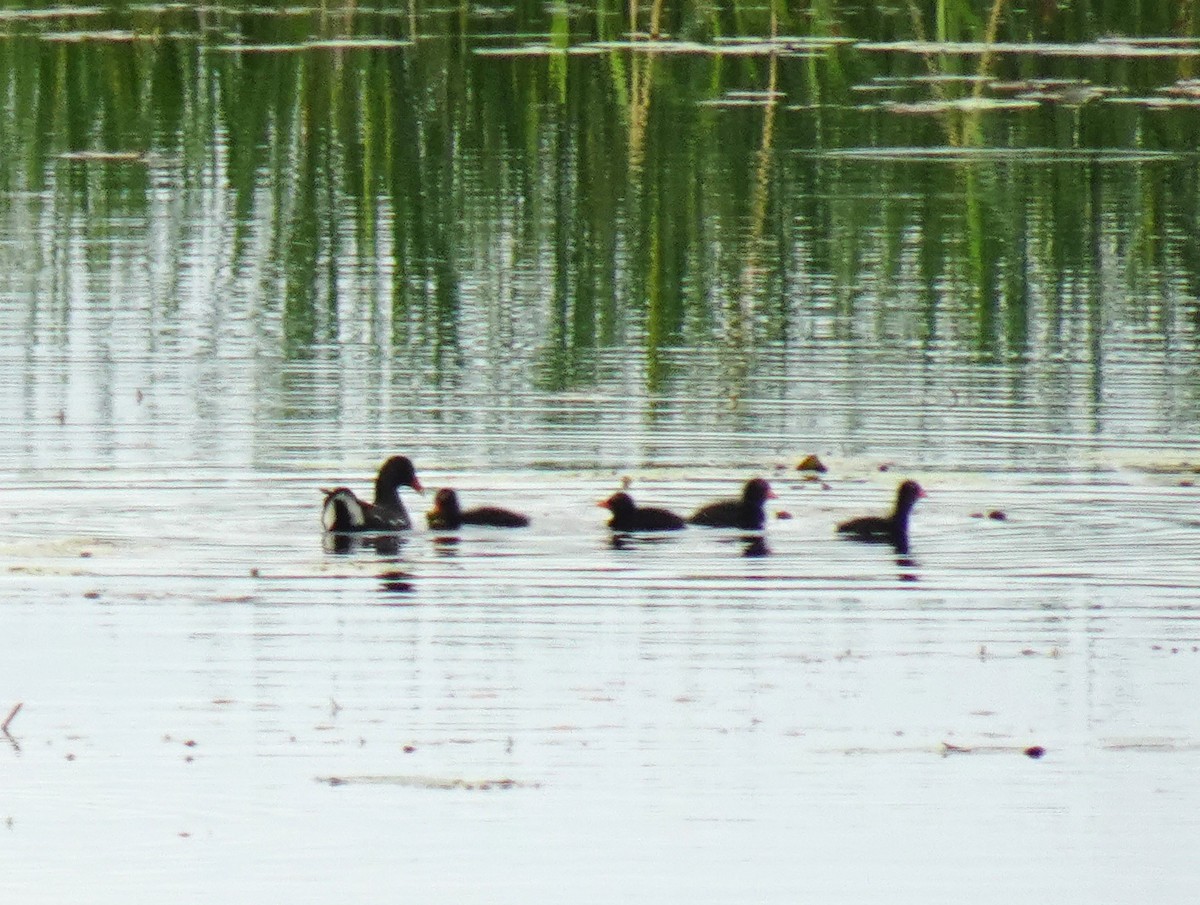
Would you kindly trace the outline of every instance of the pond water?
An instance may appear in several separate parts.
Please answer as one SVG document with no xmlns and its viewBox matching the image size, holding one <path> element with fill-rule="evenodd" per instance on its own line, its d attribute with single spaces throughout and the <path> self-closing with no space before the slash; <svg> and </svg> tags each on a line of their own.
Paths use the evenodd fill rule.
<svg viewBox="0 0 1200 905">
<path fill-rule="evenodd" d="M 20 703 L 0 737 L 2 886 L 19 902 L 346 901 L 391 894 L 452 901 L 839 902 L 1182 900 L 1200 877 L 1186 840 L 1199 832 L 1200 495 L 1199 270 L 1196 45 L 1152 18 L 1093 24 L 963 16 L 932 25 L 854 10 L 788 22 L 743 9 L 732 24 L 688 3 L 663 13 L 656 39 L 628 35 L 627 9 L 441 10 L 414 4 L 404 10 L 151 6 L 0 10 L 0 502 L 10 527 L 0 546 L 0 722 Z M 466 505 L 507 504 L 533 516 L 529 529 L 427 531 L 337 545 L 321 535 L 319 488 L 346 483 L 365 495 L 382 458 L 410 454 L 426 487 L 456 486 Z M 614 540 L 596 503 L 627 483 L 638 501 L 688 512 L 759 474 L 776 489 L 766 531 L 703 530 Z M 838 521 L 886 508 L 906 477 L 924 484 L 908 555 L 836 537 Z M 829 466 L 820 475 L 796 469 L 809 453 Z M 404 493 L 417 517 L 431 500 Z"/>
</svg>

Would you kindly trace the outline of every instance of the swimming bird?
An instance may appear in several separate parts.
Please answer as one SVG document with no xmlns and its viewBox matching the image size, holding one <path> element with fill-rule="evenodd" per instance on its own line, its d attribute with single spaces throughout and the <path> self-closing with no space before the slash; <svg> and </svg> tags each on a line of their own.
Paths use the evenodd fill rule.
<svg viewBox="0 0 1200 905">
<path fill-rule="evenodd" d="M 670 531 L 683 529 L 686 525 L 683 519 L 669 510 L 653 507 L 639 507 L 628 493 L 618 492 L 596 505 L 607 509 L 613 514 L 607 526 L 615 531 L 625 532 L 638 531 Z"/>
<path fill-rule="evenodd" d="M 381 465 L 375 482 L 374 501 L 370 503 L 360 499 L 347 486 L 323 490 L 322 523 L 326 531 L 334 532 L 407 530 L 411 527 L 411 521 L 398 493 L 400 486 L 407 486 L 421 493 L 423 489 L 411 461 L 406 456 L 392 456 Z"/>
<path fill-rule="evenodd" d="M 746 530 L 761 530 L 765 524 L 764 506 L 767 499 L 777 498 L 766 479 L 754 478 L 745 483 L 741 498 L 717 501 L 701 507 L 686 520 L 691 524 L 712 527 L 731 527 Z"/>
<path fill-rule="evenodd" d="M 530 519 L 525 515 L 502 508 L 488 506 L 462 510 L 456 492 L 448 487 L 437 491 L 432 508 L 426 515 L 429 527 L 436 530 L 455 530 L 464 525 L 478 525 L 498 527 L 524 527 L 529 525 Z"/>
<path fill-rule="evenodd" d="M 917 482 L 906 479 L 897 490 L 895 505 L 891 514 L 887 516 L 870 516 L 853 519 L 837 525 L 837 532 L 851 539 L 871 542 L 890 543 L 899 551 L 905 554 L 908 550 L 908 522 L 911 511 L 919 499 L 925 496 L 925 492 Z"/>
</svg>

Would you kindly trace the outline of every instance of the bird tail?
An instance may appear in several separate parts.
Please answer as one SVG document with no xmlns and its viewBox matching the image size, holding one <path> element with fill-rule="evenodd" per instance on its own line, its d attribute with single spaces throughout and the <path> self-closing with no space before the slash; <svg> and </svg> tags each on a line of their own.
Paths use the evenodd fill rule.
<svg viewBox="0 0 1200 905">
<path fill-rule="evenodd" d="M 350 489 L 343 487 L 326 490 L 322 510 L 322 523 L 326 531 L 335 532 L 341 531 L 360 530 L 365 527 L 366 520 L 362 504 Z"/>
</svg>

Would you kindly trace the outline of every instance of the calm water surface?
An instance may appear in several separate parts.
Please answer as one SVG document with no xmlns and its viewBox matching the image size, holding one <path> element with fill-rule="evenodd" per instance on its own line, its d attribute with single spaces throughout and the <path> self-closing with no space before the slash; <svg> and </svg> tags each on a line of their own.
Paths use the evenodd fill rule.
<svg viewBox="0 0 1200 905">
<path fill-rule="evenodd" d="M 686 4 L 664 28 L 697 45 L 630 50 L 619 17 L 528 8 L 466 17 L 413 5 L 409 12 L 141 8 L 0 15 L 0 512 L 0 719 L 23 701 L 1 741 L 0 874 L 13 902 L 361 901 L 386 896 L 462 902 L 701 902 L 1182 901 L 1197 885 L 1200 623 L 1197 170 L 1192 46 L 1155 22 L 1109 24 L 1139 41 L 1121 45 L 1061 21 L 1058 46 L 979 59 L 980 34 L 911 34 L 891 16 L 771 24 L 746 10 L 740 51 Z M 511 504 L 534 517 L 527 531 L 427 532 L 336 548 L 320 535 L 318 487 L 348 483 L 365 494 L 382 457 L 409 453 L 427 487 L 456 486 L 466 504 Z M 778 491 L 765 533 L 701 531 L 614 543 L 595 504 L 630 479 L 638 500 L 686 512 L 760 474 Z M 910 555 L 836 539 L 838 521 L 887 507 L 903 476 L 923 482 Z M 794 469 L 811 452 L 830 466 L 818 481 Z M 1025 26 L 1015 11 L 993 38 L 1016 42 Z"/>
</svg>

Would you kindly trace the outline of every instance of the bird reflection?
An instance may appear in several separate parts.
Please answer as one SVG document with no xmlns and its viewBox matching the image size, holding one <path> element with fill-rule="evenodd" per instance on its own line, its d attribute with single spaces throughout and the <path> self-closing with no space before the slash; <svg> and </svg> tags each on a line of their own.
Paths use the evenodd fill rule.
<svg viewBox="0 0 1200 905">
<path fill-rule="evenodd" d="M 359 552 L 374 552 L 380 556 L 397 556 L 407 540 L 398 534 L 365 534 L 338 532 L 329 532 L 323 535 L 322 544 L 325 552 L 343 555 Z"/>
<path fill-rule="evenodd" d="M 380 587 L 383 592 L 394 594 L 412 594 L 415 590 L 412 573 L 398 570 L 390 570 L 379 573 Z"/>
<path fill-rule="evenodd" d="M 771 551 L 766 541 L 765 536 L 758 534 L 749 534 L 741 536 L 740 540 L 743 545 L 742 555 L 749 558 L 760 557 L 764 557 L 770 555 Z"/>
<path fill-rule="evenodd" d="M 676 539 L 674 535 L 661 533 L 653 534 L 641 532 L 618 532 L 611 533 L 608 544 L 613 550 L 632 550 L 660 544 L 673 543 Z"/>
<path fill-rule="evenodd" d="M 905 582 L 915 582 L 919 581 L 919 575 L 917 571 L 919 567 L 918 561 L 908 555 L 907 544 L 904 550 L 897 548 L 896 563 L 899 569 L 898 580 Z"/>
<path fill-rule="evenodd" d="M 412 573 L 395 568 L 399 563 L 398 557 L 406 541 L 404 537 L 394 533 L 372 534 L 337 532 L 328 532 L 323 537 L 323 550 L 338 555 L 348 555 L 356 553 L 373 553 L 386 561 L 386 569 L 378 574 L 381 591 L 391 594 L 409 594 L 415 591 Z"/>
<path fill-rule="evenodd" d="M 452 557 L 457 556 L 460 542 L 460 537 L 453 535 L 439 535 L 432 538 L 432 542 L 435 554 L 444 557 Z"/>
</svg>

